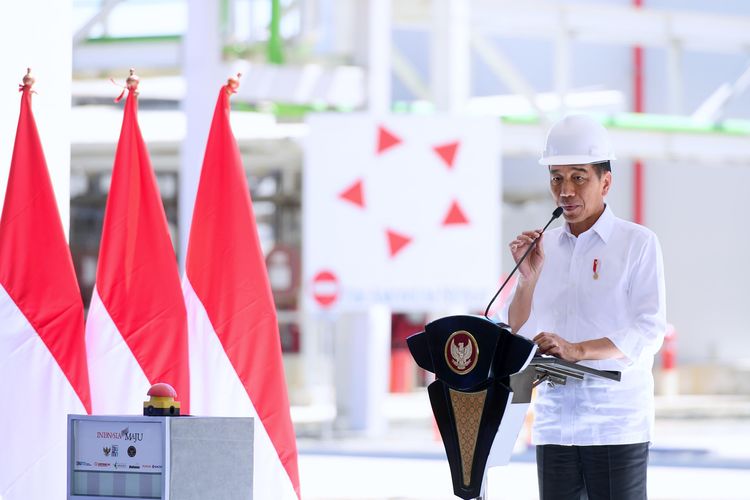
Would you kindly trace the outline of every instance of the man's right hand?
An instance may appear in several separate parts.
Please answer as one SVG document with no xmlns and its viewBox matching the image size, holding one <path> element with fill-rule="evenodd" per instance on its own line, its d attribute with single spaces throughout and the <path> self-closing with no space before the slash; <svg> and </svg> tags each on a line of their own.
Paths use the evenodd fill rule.
<svg viewBox="0 0 750 500">
<path fill-rule="evenodd" d="M 509 244 L 510 250 L 515 262 L 518 263 L 521 258 L 535 239 L 538 239 L 537 243 L 518 269 L 524 279 L 535 284 L 542 270 L 544 259 L 543 242 L 540 228 L 536 230 L 526 231 L 519 235 Z"/>
</svg>

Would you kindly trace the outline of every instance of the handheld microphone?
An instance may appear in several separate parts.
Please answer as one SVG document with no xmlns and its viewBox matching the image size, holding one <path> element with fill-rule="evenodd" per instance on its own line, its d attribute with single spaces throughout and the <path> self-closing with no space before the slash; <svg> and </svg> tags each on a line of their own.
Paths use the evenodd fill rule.
<svg viewBox="0 0 750 500">
<path fill-rule="evenodd" d="M 563 207 L 557 207 L 553 212 L 551 217 L 540 233 L 539 238 L 534 239 L 511 272 L 495 294 L 487 306 L 484 314 L 485 318 L 489 319 L 489 311 L 491 306 L 517 270 L 520 265 L 534 247 L 538 240 L 547 228 L 555 219 L 559 218 L 563 211 Z"/>
</svg>

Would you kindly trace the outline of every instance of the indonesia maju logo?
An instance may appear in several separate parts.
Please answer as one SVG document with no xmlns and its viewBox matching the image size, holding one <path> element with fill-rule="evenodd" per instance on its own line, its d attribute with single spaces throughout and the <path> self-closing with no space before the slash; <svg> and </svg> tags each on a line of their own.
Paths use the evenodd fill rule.
<svg viewBox="0 0 750 500">
<path fill-rule="evenodd" d="M 128 426 L 119 432 L 97 431 L 96 434 L 97 439 L 114 439 L 131 441 L 135 443 L 142 441 L 144 438 L 144 432 L 130 432 Z"/>
</svg>

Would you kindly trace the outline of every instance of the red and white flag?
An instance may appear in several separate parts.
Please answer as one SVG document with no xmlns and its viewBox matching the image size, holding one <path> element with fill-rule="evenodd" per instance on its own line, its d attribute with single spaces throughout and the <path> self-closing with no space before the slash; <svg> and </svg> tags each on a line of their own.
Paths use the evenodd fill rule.
<svg viewBox="0 0 750 500">
<path fill-rule="evenodd" d="M 193 214 L 183 287 L 188 316 L 190 342 L 191 394 L 193 413 L 204 416 L 250 416 L 255 418 L 253 498 L 260 500 L 294 499 L 300 497 L 296 442 L 290 414 L 275 307 L 257 231 L 251 200 L 239 150 L 231 129 L 229 120 L 231 87 L 227 85 L 220 91 L 209 135 Z"/>
<path fill-rule="evenodd" d="M 84 339 L 84 315 L 81 297 L 32 110 L 30 84 L 22 87 L 21 109 L 0 225 L 0 403 L 0 428 L 3 434 L 0 452 L 0 497 L 4 500 L 54 500 L 66 498 L 66 459 L 67 413 L 90 413 L 91 405 Z"/>
<path fill-rule="evenodd" d="M 130 88 L 125 106 L 122 127 L 116 153 L 106 208 L 95 284 L 86 325 L 86 337 L 94 414 L 139 414 L 150 384 L 162 382 L 172 385 L 176 390 L 182 413 L 189 413 L 189 380 L 186 312 L 181 292 L 178 268 L 156 180 L 137 120 L 137 92 Z"/>
</svg>

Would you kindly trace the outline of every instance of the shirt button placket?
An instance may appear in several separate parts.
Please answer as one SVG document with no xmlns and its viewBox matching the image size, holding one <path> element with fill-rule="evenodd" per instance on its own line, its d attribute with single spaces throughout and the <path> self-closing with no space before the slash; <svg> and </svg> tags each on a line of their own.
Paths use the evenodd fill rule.
<svg viewBox="0 0 750 500">
<path fill-rule="evenodd" d="M 577 284 L 575 279 L 577 271 L 577 257 L 580 246 L 578 239 L 571 238 L 571 246 L 570 263 L 568 267 L 568 275 L 566 280 L 565 307 L 566 318 L 564 335 L 567 341 L 575 341 L 576 330 L 575 303 L 577 292 Z M 564 387 L 564 393 L 561 420 L 561 444 L 574 444 L 573 438 L 575 395 L 576 390 L 575 381 L 569 379 L 569 384 Z"/>
</svg>

